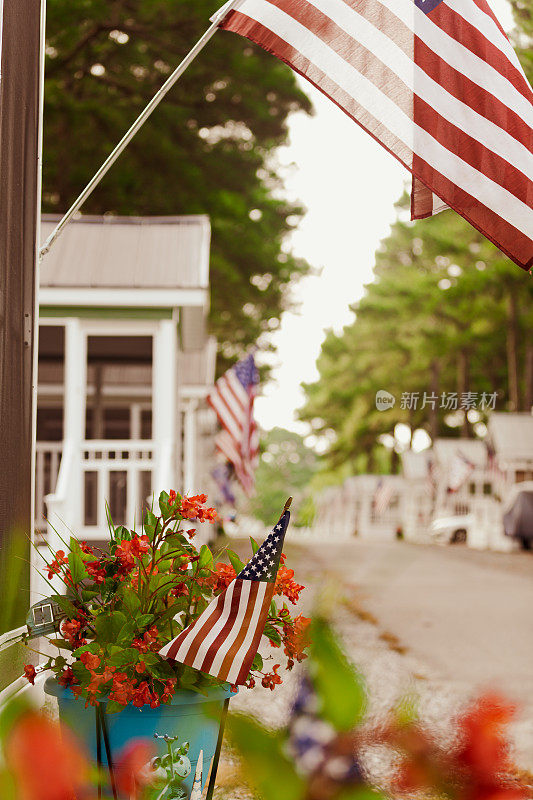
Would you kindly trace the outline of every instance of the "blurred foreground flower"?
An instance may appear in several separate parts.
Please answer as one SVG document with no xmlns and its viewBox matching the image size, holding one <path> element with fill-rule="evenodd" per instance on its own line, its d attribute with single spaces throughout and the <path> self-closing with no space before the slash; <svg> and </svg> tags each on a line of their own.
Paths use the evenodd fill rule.
<svg viewBox="0 0 533 800">
<path fill-rule="evenodd" d="M 367 695 L 363 677 L 349 662 L 328 623 L 324 619 L 314 618 L 310 630 L 311 651 L 286 728 L 273 733 L 250 718 L 235 715 L 229 722 L 230 736 L 240 752 L 248 781 L 253 784 L 262 800 L 378 800 L 385 797 L 383 785 L 388 785 L 387 796 L 396 798 L 416 796 L 433 800 L 525 800 L 533 795 L 529 786 L 520 777 L 510 757 L 510 744 L 507 727 L 515 712 L 514 706 L 495 694 L 485 694 L 466 708 L 453 722 L 451 736 L 447 740 L 417 719 L 412 704 L 402 704 L 383 725 L 367 717 Z M 379 761 L 388 774 L 380 776 L 379 784 L 372 778 L 368 753 L 377 746 L 381 750 Z"/>
<path fill-rule="evenodd" d="M 530 788 L 517 780 L 517 770 L 510 757 L 510 743 L 506 729 L 516 712 L 515 706 L 496 694 L 485 694 L 468 706 L 455 721 L 453 742 L 442 742 L 427 728 L 414 721 L 404 725 L 392 724 L 386 738 L 392 747 L 401 753 L 401 760 L 392 788 L 403 794 L 422 793 L 431 797 L 444 796 L 456 800 L 524 800 L 531 796 Z"/>
<path fill-rule="evenodd" d="M 15 800 L 72 800 L 77 797 L 87 796 L 90 771 L 89 763 L 76 741 L 66 730 L 60 730 L 58 725 L 42 715 L 32 711 L 26 711 L 13 724 L 4 743 L 4 750 L 6 765 L 13 778 L 16 789 Z"/>
</svg>

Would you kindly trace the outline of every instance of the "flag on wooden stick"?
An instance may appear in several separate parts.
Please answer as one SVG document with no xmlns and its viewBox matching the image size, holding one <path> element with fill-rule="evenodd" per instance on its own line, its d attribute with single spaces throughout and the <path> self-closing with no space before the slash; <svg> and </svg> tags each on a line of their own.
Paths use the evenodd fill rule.
<svg viewBox="0 0 533 800">
<path fill-rule="evenodd" d="M 279 521 L 253 557 L 223 592 L 211 601 L 200 617 L 185 629 L 159 652 L 162 655 L 234 684 L 243 684 L 246 680 L 255 657 L 268 615 L 281 556 L 284 539 L 290 517 L 289 500 Z"/>
<path fill-rule="evenodd" d="M 533 92 L 504 31 L 485 0 L 243 0 L 221 17 L 220 27 L 241 34 L 284 61 L 321 90 L 409 169 L 413 177 L 411 208 L 413 220 L 429 216 L 447 207 L 453 208 L 525 270 L 533 266 Z"/>
<path fill-rule="evenodd" d="M 233 466 L 237 477 L 244 490 L 248 495 L 252 494 L 254 486 L 254 475 L 258 451 L 258 441 L 257 428 L 254 418 L 254 402 L 259 378 L 253 354 L 249 354 L 218 379 L 212 391 L 206 399 L 214 410 L 223 429 L 216 438 L 216 448 Z"/>
</svg>

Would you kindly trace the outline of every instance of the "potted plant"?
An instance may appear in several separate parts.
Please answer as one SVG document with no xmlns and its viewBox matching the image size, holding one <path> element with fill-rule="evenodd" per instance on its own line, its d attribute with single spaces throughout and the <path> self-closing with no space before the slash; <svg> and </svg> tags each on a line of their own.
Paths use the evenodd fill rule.
<svg viewBox="0 0 533 800">
<path fill-rule="evenodd" d="M 131 739 L 159 735 L 176 736 L 189 742 L 193 776 L 199 751 L 208 765 L 214 754 L 223 706 L 233 687 L 186 665 L 167 660 L 158 652 L 201 614 L 211 600 L 229 585 L 244 565 L 236 554 L 227 548 L 216 555 L 205 544 L 198 551 L 193 542 L 197 523 L 215 522 L 216 511 L 206 506 L 207 495 L 184 497 L 173 491 L 159 495 L 159 514 L 147 510 L 140 533 L 109 522 L 110 540 L 108 551 L 99 550 L 73 537 L 45 563 L 46 581 L 62 581 L 66 594 L 55 591 L 49 602 L 60 611 L 63 618 L 56 627 L 58 634 L 46 636 L 58 654 L 48 657 L 42 668 L 53 673 L 45 684 L 45 692 L 58 698 L 60 715 L 96 755 L 97 738 L 94 706 L 108 729 L 111 755 L 124 747 Z M 272 601 L 264 632 L 274 649 L 283 647 L 287 669 L 305 657 L 307 620 L 300 615 L 293 617 L 285 601 Z M 271 690 L 282 681 L 277 662 L 270 670 L 263 666 L 271 660 L 257 654 L 245 685 L 251 689 L 258 679 Z M 294 572 L 286 567 L 282 556 L 273 594 L 295 604 L 303 587 L 294 581 Z M 25 675 L 33 682 L 36 670 L 28 664 Z M 251 539 L 254 553 L 259 546 Z"/>
</svg>

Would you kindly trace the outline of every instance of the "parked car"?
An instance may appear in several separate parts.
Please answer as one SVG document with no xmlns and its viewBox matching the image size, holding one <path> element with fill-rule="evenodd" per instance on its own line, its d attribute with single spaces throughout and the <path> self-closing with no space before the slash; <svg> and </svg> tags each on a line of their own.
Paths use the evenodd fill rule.
<svg viewBox="0 0 533 800">
<path fill-rule="evenodd" d="M 433 520 L 430 527 L 430 534 L 433 540 L 439 543 L 448 544 L 455 544 L 466 543 L 468 538 L 468 532 L 474 521 L 474 518 L 472 514 L 459 515 L 440 517 Z"/>
<path fill-rule="evenodd" d="M 511 488 L 508 496 L 505 502 L 503 512 L 503 522 L 505 534 L 518 540 L 523 548 L 528 550 L 532 549 L 533 543 L 533 481 L 527 481 L 515 485 Z"/>
</svg>

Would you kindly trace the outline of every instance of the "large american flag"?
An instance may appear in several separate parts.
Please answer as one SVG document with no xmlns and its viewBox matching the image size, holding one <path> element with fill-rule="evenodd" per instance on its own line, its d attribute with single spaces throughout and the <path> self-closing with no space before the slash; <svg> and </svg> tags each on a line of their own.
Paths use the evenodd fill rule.
<svg viewBox="0 0 533 800">
<path fill-rule="evenodd" d="M 249 354 L 226 372 L 216 383 L 207 400 L 214 410 L 223 429 L 216 438 L 216 447 L 234 467 L 236 476 L 247 494 L 252 494 L 254 486 L 254 475 L 258 451 L 258 435 L 253 413 L 258 379 L 258 374 L 253 353 Z"/>
<path fill-rule="evenodd" d="M 198 619 L 186 628 L 159 652 L 162 656 L 185 664 L 233 684 L 243 684 L 246 680 L 258 648 L 268 615 L 281 556 L 284 539 L 291 513 L 286 509 L 277 524 L 257 552 L 238 575 L 218 597 L 214 598 Z"/>
<path fill-rule="evenodd" d="M 241 0 L 221 18 L 221 27 L 243 35 L 278 57 L 314 84 L 406 166 L 412 174 L 411 218 L 424 218 L 451 206 L 525 270 L 533 266 L 533 106 L 533 93 L 512 47 L 486 0 Z"/>
</svg>

